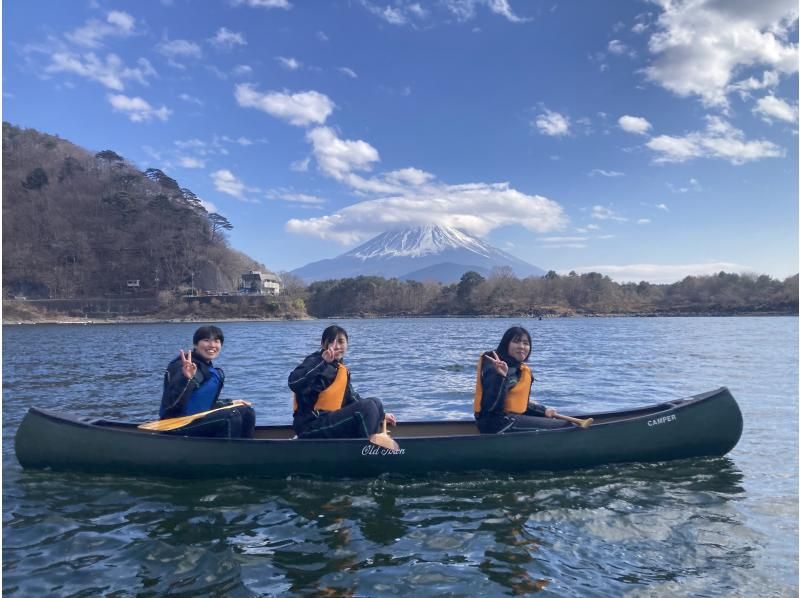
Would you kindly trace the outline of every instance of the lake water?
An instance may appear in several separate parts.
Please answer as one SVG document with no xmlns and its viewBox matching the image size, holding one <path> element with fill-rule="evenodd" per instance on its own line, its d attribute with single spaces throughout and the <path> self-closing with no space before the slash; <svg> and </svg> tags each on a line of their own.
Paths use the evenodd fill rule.
<svg viewBox="0 0 800 598">
<path fill-rule="evenodd" d="M 180 347 L 188 348 L 196 324 L 13 326 L 3 328 L 3 595 L 27 596 L 283 595 L 432 596 L 520 595 L 587 596 L 796 596 L 798 592 L 798 319 L 794 318 L 718 318 L 435 319 L 339 320 L 351 335 L 348 359 L 355 386 L 362 395 L 378 396 L 399 419 L 470 419 L 476 360 L 481 351 L 493 348 L 508 325 L 523 324 L 533 333 L 534 397 L 564 413 L 620 409 L 685 397 L 726 385 L 738 400 L 745 419 L 741 443 L 725 458 L 611 466 L 561 473 L 442 475 L 413 478 L 391 476 L 368 480 L 246 479 L 195 481 L 21 471 L 13 453 L 13 436 L 26 409 L 33 405 L 91 416 L 143 421 L 157 417 L 162 370 Z M 252 400 L 262 424 L 291 422 L 287 377 L 293 367 L 316 347 L 325 322 L 223 323 L 226 341 L 218 362 L 227 372 L 226 397 Z"/>
</svg>

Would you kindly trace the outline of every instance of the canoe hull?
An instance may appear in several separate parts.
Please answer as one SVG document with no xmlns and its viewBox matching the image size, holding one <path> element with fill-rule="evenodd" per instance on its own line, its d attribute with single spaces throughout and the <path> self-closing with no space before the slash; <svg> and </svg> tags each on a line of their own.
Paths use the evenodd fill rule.
<svg viewBox="0 0 800 598">
<path fill-rule="evenodd" d="M 402 449 L 396 453 L 370 444 L 363 439 L 318 440 L 290 440 L 288 426 L 259 427 L 259 435 L 285 436 L 285 438 L 227 439 L 181 437 L 137 430 L 135 425 L 76 418 L 34 408 L 29 410 L 15 436 L 15 451 L 22 467 L 180 477 L 253 476 L 279 478 L 298 473 L 328 477 L 369 477 L 387 473 L 415 475 L 438 471 L 517 471 L 573 469 L 620 462 L 649 462 L 694 457 L 726 455 L 736 444 L 742 433 L 742 418 L 738 405 L 726 387 L 690 398 L 631 411 L 585 414 L 595 418 L 595 424 L 586 429 L 570 428 L 498 435 L 462 433 L 474 429 L 474 424 L 466 422 L 400 424 L 394 434 Z"/>
</svg>

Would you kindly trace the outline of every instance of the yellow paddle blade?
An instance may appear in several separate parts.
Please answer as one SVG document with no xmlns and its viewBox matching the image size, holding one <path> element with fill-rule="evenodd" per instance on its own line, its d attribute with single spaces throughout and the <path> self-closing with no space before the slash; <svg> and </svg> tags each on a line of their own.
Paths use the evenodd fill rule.
<svg viewBox="0 0 800 598">
<path fill-rule="evenodd" d="M 230 405 L 190 415 L 175 418 L 171 418 L 153 421 L 142 424 L 136 428 L 149 431 L 168 431 L 180 428 L 211 413 L 248 404 L 244 401 L 236 400 Z"/>
</svg>

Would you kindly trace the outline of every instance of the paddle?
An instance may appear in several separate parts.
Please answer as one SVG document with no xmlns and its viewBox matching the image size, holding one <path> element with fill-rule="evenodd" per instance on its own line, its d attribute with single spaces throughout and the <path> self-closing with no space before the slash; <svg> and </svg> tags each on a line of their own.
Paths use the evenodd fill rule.
<svg viewBox="0 0 800 598">
<path fill-rule="evenodd" d="M 374 434 L 368 438 L 371 443 L 372 443 L 387 449 L 395 451 L 399 450 L 399 444 L 393 439 L 392 439 L 387 431 L 387 422 L 384 417 L 382 428 L 382 432 Z"/>
<path fill-rule="evenodd" d="M 590 426 L 593 422 L 593 418 L 583 419 L 576 418 L 569 416 L 558 414 L 556 414 L 552 417 L 559 419 L 572 423 L 582 428 L 586 428 Z"/>
<path fill-rule="evenodd" d="M 249 404 L 247 402 L 239 400 L 234 400 L 232 404 L 222 407 L 190 415 L 153 421 L 142 424 L 136 427 L 139 429 L 151 431 L 170 431 L 184 426 L 211 413 L 224 409 L 228 409 Z"/>
</svg>

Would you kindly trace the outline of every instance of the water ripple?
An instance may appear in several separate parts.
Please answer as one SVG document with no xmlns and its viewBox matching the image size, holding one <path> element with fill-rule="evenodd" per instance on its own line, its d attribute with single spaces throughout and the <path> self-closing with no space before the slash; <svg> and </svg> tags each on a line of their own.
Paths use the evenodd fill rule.
<svg viewBox="0 0 800 598">
<path fill-rule="evenodd" d="M 312 595 L 377 595 L 454 596 L 499 595 L 607 596 L 728 595 L 791 596 L 797 595 L 797 318 L 594 318 L 548 320 L 452 319 L 343 321 L 352 341 L 348 360 L 356 387 L 364 396 L 377 396 L 402 419 L 471 418 L 476 356 L 494 347 L 505 328 L 520 322 L 532 331 L 536 398 L 565 412 L 618 409 L 678 398 L 727 384 L 737 398 L 745 416 L 745 435 L 728 458 L 600 467 L 585 471 L 505 475 L 490 472 L 413 477 L 385 476 L 369 480 L 326 480 L 297 476 L 282 480 L 247 479 L 194 481 L 20 471 L 13 454 L 13 435 L 26 408 L 33 405 L 111 419 L 146 420 L 156 417 L 163 366 L 190 338 L 196 324 L 14 327 L 3 330 L 3 592 L 9 595 L 120 596 L 197 595 L 253 596 Z M 226 343 L 219 363 L 227 370 L 226 396 L 254 400 L 260 423 L 289 423 L 288 372 L 315 347 L 324 322 L 225 323 Z M 41 355 L 74 355 L 74 346 L 81 346 L 80 361 L 67 367 L 42 361 Z"/>
</svg>

